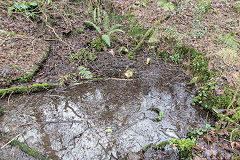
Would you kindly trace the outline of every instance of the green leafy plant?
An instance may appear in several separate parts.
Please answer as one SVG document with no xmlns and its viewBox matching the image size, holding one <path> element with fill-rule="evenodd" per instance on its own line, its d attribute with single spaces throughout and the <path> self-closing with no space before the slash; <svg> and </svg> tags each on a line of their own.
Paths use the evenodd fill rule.
<svg viewBox="0 0 240 160">
<path fill-rule="evenodd" d="M 59 85 L 63 85 L 67 80 L 71 78 L 71 74 L 68 74 L 64 76 L 60 76 L 59 81 Z"/>
<path fill-rule="evenodd" d="M 25 1 L 21 3 L 19 2 L 14 2 L 11 7 L 8 8 L 8 13 L 11 17 L 13 11 L 18 11 L 25 14 L 25 15 L 30 17 L 33 18 L 34 18 L 36 13 L 38 12 L 38 8 L 42 3 L 41 1 L 29 2 L 25 2 Z"/>
<path fill-rule="evenodd" d="M 102 51 L 106 48 L 105 45 L 101 39 L 98 39 L 94 40 L 91 44 L 91 49 L 98 51 Z"/>
<path fill-rule="evenodd" d="M 75 31 L 79 34 L 82 34 L 84 31 L 84 29 L 82 28 L 80 28 Z"/>
<path fill-rule="evenodd" d="M 92 61 L 96 60 L 97 56 L 93 53 L 85 49 L 82 49 L 82 50 L 75 54 L 70 56 L 69 61 L 72 61 L 76 60 L 74 61 L 79 61 L 79 63 L 82 63 L 82 61 L 88 61 L 92 62 Z"/>
<path fill-rule="evenodd" d="M 89 21 L 88 20 L 84 21 L 84 24 L 88 27 L 92 27 L 97 30 L 98 33 L 101 39 L 101 41 L 102 39 L 109 48 L 111 45 L 111 34 L 115 33 L 116 32 L 124 32 L 124 31 L 118 28 L 122 26 L 123 25 L 118 24 L 112 25 L 114 26 L 109 27 L 109 15 L 108 17 L 107 12 L 104 12 L 104 17 L 105 15 L 103 22 L 104 20 L 104 27 L 105 33 L 106 34 L 102 33 L 102 29 L 96 24 L 95 23 L 101 23 L 102 22 L 100 12 L 98 8 L 98 12 L 96 9 L 94 12 L 95 13 L 93 18 L 94 20 L 95 24 L 94 22 L 93 24 L 93 22 Z M 97 12 L 98 14 L 98 21 L 96 18 Z"/>
<path fill-rule="evenodd" d="M 199 8 L 199 12 L 202 12 L 209 13 L 209 11 L 211 8 L 211 0 L 198 0 L 199 6 L 200 4 Z"/>
<path fill-rule="evenodd" d="M 80 77 L 82 78 L 91 79 L 93 78 L 92 73 L 85 68 L 86 67 L 80 66 L 78 68 Z"/>
<path fill-rule="evenodd" d="M 141 7 L 147 7 L 149 5 L 148 1 L 145 0 L 144 2 L 136 1 L 135 4 L 135 6 L 136 4 L 139 10 Z"/>
<path fill-rule="evenodd" d="M 166 0 L 158 0 L 157 4 L 162 7 L 164 11 L 169 11 L 170 10 L 171 11 L 175 9 L 175 5 L 171 2 L 169 2 Z"/>
<path fill-rule="evenodd" d="M 212 130 L 212 128 L 210 124 L 206 124 L 205 127 L 206 128 L 197 128 L 195 129 L 191 128 L 188 134 L 189 136 L 193 138 L 197 135 L 203 135 L 203 134 L 208 132 L 208 131 Z"/>
</svg>

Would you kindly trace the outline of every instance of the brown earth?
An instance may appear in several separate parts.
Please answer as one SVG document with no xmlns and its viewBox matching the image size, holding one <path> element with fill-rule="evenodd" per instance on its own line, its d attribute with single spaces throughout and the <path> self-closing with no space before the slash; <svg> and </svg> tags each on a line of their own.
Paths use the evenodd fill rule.
<svg viewBox="0 0 240 160">
<path fill-rule="evenodd" d="M 122 33 L 118 34 L 118 38 L 113 38 L 112 46 L 104 51 L 99 52 L 91 48 L 91 44 L 98 36 L 96 31 L 85 27 L 82 22 L 85 20 L 92 20 L 87 11 L 89 6 L 82 3 L 80 4 L 75 1 L 69 1 L 53 2 L 53 6 L 41 11 L 35 20 L 32 19 L 19 12 L 14 13 L 15 18 L 11 18 L 8 14 L 7 10 L 9 6 L 5 5 L 7 1 L 0 1 L 0 18 L 1 29 L 8 32 L 0 32 L 0 78 L 1 88 L 5 88 L 11 86 L 10 80 L 20 76 L 25 76 L 30 73 L 41 60 L 46 50 L 50 48 L 49 56 L 40 70 L 28 84 L 45 82 L 50 83 L 59 83 L 62 79 L 66 85 L 82 80 L 78 74 L 79 61 L 69 61 L 70 56 L 84 49 L 96 54 L 97 60 L 90 62 L 86 60 L 80 63 L 93 73 L 95 77 L 124 78 L 124 72 L 129 68 L 138 68 L 139 71 L 144 65 L 147 57 L 151 57 L 154 64 L 154 52 L 147 47 L 140 51 L 148 54 L 137 56 L 137 62 L 128 59 L 127 55 L 119 55 L 118 51 L 121 46 L 126 46 L 130 51 L 137 42 L 131 42 L 132 38 Z M 240 63 L 240 57 L 237 53 L 236 63 L 230 64 L 225 61 L 224 56 L 217 56 L 213 53 L 228 47 L 220 38 L 224 35 L 234 33 L 233 36 L 238 44 L 240 40 L 239 12 L 233 6 L 235 0 L 222 1 L 212 0 L 211 7 L 208 13 L 202 13 L 198 25 L 191 22 L 197 17 L 192 11 L 191 5 L 198 8 L 198 2 L 191 0 L 176 7 L 185 10 L 176 15 L 176 10 L 163 12 L 163 8 L 157 5 L 157 0 L 148 1 L 149 6 L 145 7 L 136 5 L 136 0 L 123 1 L 119 0 L 114 0 L 113 6 L 120 14 L 133 13 L 144 27 L 147 29 L 153 26 L 155 22 L 161 20 L 167 15 L 171 15 L 171 18 L 164 22 L 158 27 L 163 29 L 161 34 L 166 35 L 166 28 L 172 27 L 171 37 L 181 40 L 181 45 L 186 45 L 194 48 L 208 56 L 210 60 L 209 67 L 217 69 L 223 73 L 218 81 L 220 86 L 221 84 L 235 86 L 238 81 Z M 221 140 L 212 137 L 214 133 L 203 137 L 199 138 L 198 144 L 195 148 L 195 159 L 223 158 L 228 159 L 232 154 L 238 152 L 230 148 L 233 148 L 230 143 L 226 143 Z M 215 147 L 222 143 L 225 147 L 223 150 L 224 154 L 217 155 L 214 151 L 221 147 Z M 83 33 L 79 34 L 75 30 L 84 28 Z M 41 16 L 50 15 L 45 22 Z M 137 1 L 147 3 L 143 0 Z M 239 44 L 237 50 L 239 54 Z M 22 84 L 12 84 L 16 86 Z M 208 141 L 212 141 L 210 146 Z M 16 33 L 11 35 L 9 32 Z M 113 24 L 118 22 L 112 21 Z M 126 23 L 122 20 L 122 24 Z"/>
</svg>

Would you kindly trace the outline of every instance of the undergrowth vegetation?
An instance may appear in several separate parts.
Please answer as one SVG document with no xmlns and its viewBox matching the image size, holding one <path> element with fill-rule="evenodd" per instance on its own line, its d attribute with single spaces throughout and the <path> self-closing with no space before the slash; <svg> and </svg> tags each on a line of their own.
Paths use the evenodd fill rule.
<svg viewBox="0 0 240 160">
<path fill-rule="evenodd" d="M 111 45 L 111 38 L 110 36 L 116 32 L 124 32 L 123 30 L 119 29 L 117 29 L 123 25 L 117 24 L 115 24 L 110 27 L 110 21 L 108 13 L 105 10 L 104 12 L 104 16 L 103 23 L 104 21 L 103 27 L 104 25 L 104 31 L 107 33 L 102 33 L 102 29 L 98 26 L 96 25 L 102 23 L 101 12 L 99 8 L 95 8 L 93 14 L 94 12 L 93 17 L 94 23 L 88 20 L 84 21 L 84 24 L 88 27 L 92 27 L 97 30 L 97 31 L 99 35 L 101 40 L 103 40 L 108 47 L 112 46 Z M 98 19 L 96 18 L 97 16 L 98 18 Z"/>
<path fill-rule="evenodd" d="M 176 2 L 176 3 L 165 0 L 158 0 L 157 5 L 161 7 L 163 11 L 171 13 L 175 11 L 176 15 L 185 16 L 187 11 L 192 14 L 192 18 L 189 22 L 191 27 L 187 32 L 181 34 L 178 30 L 180 26 L 160 26 L 164 21 L 168 21 L 174 15 L 170 14 L 157 22 L 150 27 L 143 27 L 134 14 L 128 13 L 120 15 L 114 9 L 111 1 L 104 1 L 99 0 L 91 1 L 73 1 L 77 4 L 85 5 L 86 9 L 85 13 L 78 12 L 78 10 L 71 5 L 64 5 L 56 1 L 47 0 L 49 1 L 17 2 L 10 2 L 7 4 L 8 10 L 8 14 L 14 19 L 17 14 L 23 15 L 28 20 L 32 23 L 41 23 L 54 35 L 50 38 L 41 38 L 47 41 L 57 41 L 62 44 L 61 48 L 68 50 L 67 59 L 68 63 L 76 63 L 76 69 L 77 74 L 65 72 L 58 77 L 58 85 L 68 84 L 69 79 L 75 82 L 87 79 L 94 79 L 94 74 L 89 66 L 93 65 L 98 59 L 100 55 L 106 53 L 110 56 L 115 56 L 132 60 L 136 60 L 145 53 L 153 54 L 157 58 L 161 58 L 164 62 L 176 64 L 178 66 L 185 69 L 186 73 L 190 74 L 192 78 L 188 85 L 194 85 L 198 87 L 196 94 L 191 104 L 207 110 L 215 114 L 218 121 L 218 125 L 216 129 L 220 130 L 226 127 L 230 134 L 227 138 L 229 142 L 240 138 L 239 126 L 240 120 L 240 102 L 239 85 L 235 84 L 230 87 L 228 85 L 218 86 L 217 81 L 223 74 L 218 69 L 209 67 L 210 55 L 220 58 L 227 67 L 231 67 L 235 65 L 240 65 L 240 58 L 239 35 L 231 32 L 220 35 L 218 39 L 213 40 L 215 44 L 224 46 L 221 49 L 210 54 L 202 53 L 191 47 L 184 44 L 185 39 L 203 40 L 205 35 L 212 30 L 216 30 L 217 27 L 213 25 L 207 25 L 201 21 L 205 16 L 212 14 L 219 14 L 213 9 L 211 0 L 198 0 L 194 3 L 189 0 Z M 183 139 L 173 139 L 168 141 L 164 141 L 153 148 L 157 149 L 161 149 L 167 145 L 171 145 L 175 149 L 179 149 L 181 159 L 191 159 L 191 149 L 196 145 L 196 137 L 207 133 L 212 130 L 213 126 L 207 125 L 204 129 L 197 128 L 189 131 L 189 135 Z M 10 95 L 14 93 L 28 93 L 53 87 L 55 85 L 42 83 L 33 85 L 18 87 L 14 87 L 0 90 L 0 96 Z M 18 77 L 11 80 L 11 84 L 18 83 L 27 83 L 34 79 L 34 76 L 39 72 L 49 55 L 50 49 L 35 67 L 33 71 L 24 76 Z M 130 10 L 146 8 L 151 5 L 151 1 L 146 0 L 144 1 L 136 1 Z M 77 19 L 82 13 L 84 18 L 83 24 L 77 27 L 73 27 L 72 19 Z M 67 38 L 75 37 L 79 41 L 85 42 L 73 47 L 72 41 Z M 153 108 L 151 109 L 159 114 L 155 121 L 160 121 L 163 115 L 163 111 Z M 240 6 L 237 1 L 232 7 L 239 13 Z M 0 30 L 4 35 L 13 34 L 13 32 Z M 58 30 L 62 25 L 62 21 L 67 24 L 65 28 L 59 31 Z M 27 147 L 22 144 L 14 142 L 20 146 Z M 55 66 L 50 69 L 49 73 Z M 27 37 L 19 37 L 27 39 Z M 0 109 L 0 117 L 2 113 Z M 116 49 L 119 52 L 115 53 Z M 240 81 L 239 74 L 238 81 Z M 132 76 L 126 77 L 131 78 Z"/>
</svg>

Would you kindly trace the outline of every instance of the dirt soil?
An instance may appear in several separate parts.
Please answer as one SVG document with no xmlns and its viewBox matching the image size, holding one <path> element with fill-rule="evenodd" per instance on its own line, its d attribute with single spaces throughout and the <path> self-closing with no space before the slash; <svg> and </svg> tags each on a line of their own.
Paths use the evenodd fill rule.
<svg viewBox="0 0 240 160">
<path fill-rule="evenodd" d="M 58 83 L 63 82 L 64 86 L 78 82 L 81 78 L 78 74 L 78 66 L 81 65 L 85 67 L 93 73 L 93 77 L 121 78 L 125 78 L 124 74 L 127 69 L 138 69 L 134 72 L 140 72 L 142 68 L 146 67 L 146 58 L 151 57 L 153 63 L 160 63 L 167 66 L 163 61 L 154 59 L 154 53 L 149 46 L 140 51 L 149 54 L 139 55 L 136 60 L 129 60 L 126 55 L 119 55 L 119 50 L 121 46 L 126 46 L 130 51 L 136 44 L 132 38 L 123 33 L 119 33 L 117 38 L 112 37 L 112 46 L 102 51 L 97 51 L 91 47 L 91 43 L 98 38 L 97 31 L 86 27 L 83 23 L 86 20 L 93 20 L 88 11 L 88 5 L 72 0 L 67 2 L 63 1 L 53 3 L 51 8 L 45 4 L 48 8 L 39 12 L 34 20 L 19 11 L 14 12 L 14 18 L 9 16 L 7 1 L 0 1 L 0 30 L 0 88 L 6 88 L 12 86 L 47 82 L 48 83 Z M 237 52 L 239 52 L 240 30 L 239 21 L 239 13 L 233 4 L 237 2 L 233 0 L 223 1 L 212 0 L 211 7 L 208 13 L 202 13 L 199 23 L 193 23 L 196 16 L 191 7 L 198 6 L 197 2 L 192 0 L 186 1 L 180 5 L 174 1 L 178 9 L 181 9 L 181 14 L 176 14 L 176 10 L 172 11 L 165 11 L 157 4 L 158 0 L 152 0 L 147 2 L 143 0 L 138 1 L 134 0 L 125 1 L 119 0 L 114 0 L 113 5 L 120 14 L 133 13 L 137 18 L 145 29 L 152 27 L 156 21 L 163 19 L 167 14 L 172 16 L 158 26 L 164 30 L 170 27 L 174 28 L 171 33 L 173 38 L 181 40 L 181 44 L 193 47 L 208 56 L 210 60 L 209 67 L 218 69 L 224 73 L 219 78 L 219 85 L 226 85 L 235 86 L 238 80 L 236 76 L 240 75 L 240 56 L 238 53 L 236 63 L 232 64 L 227 63 L 223 55 L 218 57 L 215 53 L 229 46 L 221 40 L 224 35 L 233 33 L 234 42 L 237 42 Z M 218 140 L 207 137 L 207 139 L 199 139 L 200 152 L 198 146 L 195 159 L 223 158 L 228 159 L 235 151 L 230 144 L 223 143 L 227 147 L 222 148 L 223 154 L 218 154 L 213 151 L 220 150 L 221 145 L 218 145 Z M 32 80 L 24 84 L 17 83 L 13 84 L 8 80 L 13 80 L 20 76 L 25 76 L 29 74 L 41 60 L 48 48 L 50 49 L 47 60 L 36 74 Z M 87 60 L 80 61 L 76 60 L 72 61 L 68 59 L 76 53 L 80 52 L 83 49 L 93 53 L 98 57 L 95 61 L 91 62 Z M 209 139 L 211 139 L 213 146 L 219 146 L 214 149 L 209 149 Z M 77 29 L 84 29 L 82 33 L 77 33 Z M 140 3 L 148 3 L 146 7 L 142 5 L 137 5 Z M 111 23 L 116 24 L 117 20 Z M 104 9 L 104 4 L 101 8 Z M 45 18 L 40 17 L 45 15 Z"/>
</svg>

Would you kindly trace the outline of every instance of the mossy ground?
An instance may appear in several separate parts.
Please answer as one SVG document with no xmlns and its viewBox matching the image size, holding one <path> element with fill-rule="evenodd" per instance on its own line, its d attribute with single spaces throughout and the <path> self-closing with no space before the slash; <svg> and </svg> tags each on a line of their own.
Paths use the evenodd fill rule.
<svg viewBox="0 0 240 160">
<path fill-rule="evenodd" d="M 44 84 L 37 84 L 26 86 L 18 87 L 14 87 L 5 89 L 1 89 L 0 91 L 0 95 L 3 96 L 11 94 L 23 93 L 27 93 L 39 91 L 52 88 L 53 87 L 55 86 L 52 84 L 42 83 Z"/>
<path fill-rule="evenodd" d="M 37 151 L 31 148 L 25 144 L 21 142 L 20 142 L 17 140 L 13 140 L 10 144 L 14 146 L 16 146 L 20 148 L 21 150 L 29 155 L 30 155 L 40 160 L 51 160 L 51 159 L 43 155 Z"/>
</svg>

